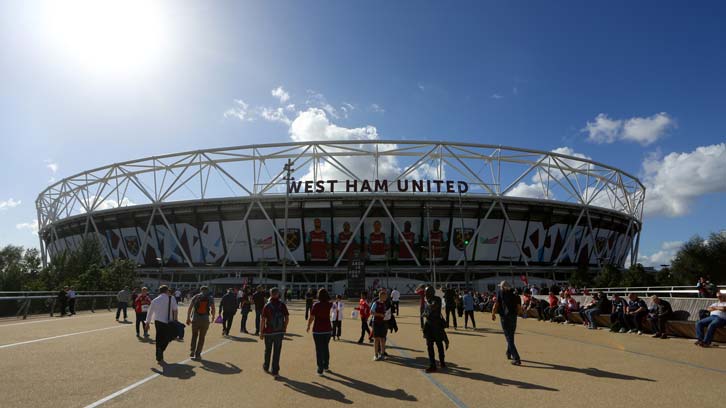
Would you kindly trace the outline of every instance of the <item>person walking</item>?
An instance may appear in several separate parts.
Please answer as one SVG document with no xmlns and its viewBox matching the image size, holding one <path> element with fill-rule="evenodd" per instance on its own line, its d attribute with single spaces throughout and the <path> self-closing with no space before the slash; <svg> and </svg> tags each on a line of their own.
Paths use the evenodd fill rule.
<svg viewBox="0 0 726 408">
<path fill-rule="evenodd" d="M 279 300 L 280 294 L 279 289 L 275 287 L 270 290 L 270 299 L 264 306 L 261 312 L 261 323 L 262 331 L 259 338 L 265 342 L 263 370 L 273 375 L 275 379 L 279 378 L 279 366 L 282 344 L 289 321 L 289 313 L 285 304 Z"/>
<path fill-rule="evenodd" d="M 58 304 L 60 311 L 60 316 L 63 317 L 66 315 L 67 302 L 68 298 L 68 292 L 67 292 L 69 288 L 68 286 L 64 286 L 64 287 L 60 289 L 57 295 L 56 302 Z"/>
<path fill-rule="evenodd" d="M 363 344 L 364 338 L 368 337 L 370 342 L 373 342 L 372 338 L 372 334 L 368 324 L 368 320 L 370 316 L 370 307 L 367 301 L 368 292 L 364 291 L 361 293 L 358 307 L 354 309 L 358 311 L 361 322 L 361 335 L 358 341 L 358 344 Z"/>
<path fill-rule="evenodd" d="M 226 294 L 222 296 L 219 307 L 220 313 L 223 318 L 223 336 L 229 336 L 230 331 L 232 326 L 234 316 L 236 312 L 238 305 L 237 299 L 235 294 L 233 288 L 228 288 Z"/>
<path fill-rule="evenodd" d="M 309 288 L 305 295 L 305 302 L 306 300 L 305 309 L 305 319 L 308 320 L 309 316 L 309 312 L 312 307 L 314 300 L 314 293 L 312 288 Z"/>
<path fill-rule="evenodd" d="M 445 306 L 446 316 L 446 326 L 450 328 L 450 316 L 452 317 L 454 329 L 457 330 L 456 309 L 456 291 L 451 287 L 447 287 L 444 293 Z"/>
<path fill-rule="evenodd" d="M 445 331 L 445 321 L 442 315 L 442 299 L 435 295 L 435 290 L 433 286 L 429 286 L 425 288 L 426 302 L 423 314 L 425 322 L 423 331 L 426 341 L 429 360 L 429 367 L 425 369 L 425 372 L 430 373 L 437 371 L 435 355 L 433 346 L 436 344 L 438 350 L 441 369 L 446 369 L 444 343 L 446 344 L 446 349 L 448 349 L 449 341 Z"/>
<path fill-rule="evenodd" d="M 315 345 L 317 365 L 317 375 L 322 376 L 324 371 L 329 372 L 329 362 L 330 358 L 329 345 L 332 331 L 331 318 L 331 313 L 332 305 L 330 302 L 330 296 L 325 288 L 320 288 L 317 294 L 317 300 L 311 308 L 310 315 L 307 324 L 307 331 L 308 333 L 313 325 L 313 337 Z"/>
<path fill-rule="evenodd" d="M 127 322 L 127 308 L 130 303 L 131 299 L 131 294 L 128 287 L 124 287 L 122 290 L 117 293 L 117 302 L 116 321 L 119 321 L 121 311 L 123 311 L 124 322 Z"/>
<path fill-rule="evenodd" d="M 499 286 L 496 296 L 496 301 L 492 310 L 492 320 L 496 322 L 496 314 L 500 315 L 501 324 L 507 344 L 507 348 L 506 355 L 513 365 L 521 365 L 521 359 L 514 342 L 514 338 L 517 322 L 517 316 L 521 315 L 522 311 L 521 302 L 521 298 L 515 294 L 508 282 L 502 281 Z"/>
<path fill-rule="evenodd" d="M 379 296 L 377 300 L 375 300 L 371 306 L 371 314 L 373 317 L 374 356 L 374 361 L 381 361 L 385 359 L 385 347 L 388 330 L 388 322 L 391 318 L 392 314 L 391 308 L 387 306 L 388 295 L 386 290 L 381 288 L 379 292 Z"/>
<path fill-rule="evenodd" d="M 69 287 L 67 294 L 68 300 L 68 304 L 69 314 L 71 315 L 76 315 L 75 308 L 77 294 L 73 287 Z"/>
<path fill-rule="evenodd" d="M 137 337 L 140 337 L 140 327 L 138 326 L 143 326 L 144 338 L 149 337 L 147 328 L 144 323 L 146 319 L 151 302 L 151 298 L 148 294 L 148 289 L 142 286 L 141 293 L 137 295 L 134 301 L 134 309 L 136 317 L 135 328 Z"/>
<path fill-rule="evenodd" d="M 466 330 L 468 327 L 468 322 L 470 318 L 473 329 L 476 329 L 476 325 L 474 315 L 474 298 L 471 293 L 471 292 L 467 290 L 464 295 L 462 299 L 463 309 L 464 310 L 465 328 Z"/>
<path fill-rule="evenodd" d="M 192 326 L 192 335 L 190 349 L 190 358 L 200 360 L 206 336 L 210 323 L 210 314 L 212 322 L 215 317 L 215 308 L 213 298 L 207 286 L 202 286 L 199 293 L 194 296 L 190 299 L 189 307 L 187 313 L 186 324 Z"/>
<path fill-rule="evenodd" d="M 251 310 L 251 301 L 250 297 L 249 288 L 245 285 L 243 289 L 239 291 L 238 296 L 239 301 L 240 305 L 241 315 L 241 321 L 240 332 L 242 333 L 249 334 L 246 327 L 248 316 Z"/>
<path fill-rule="evenodd" d="M 156 358 L 157 363 L 164 365 L 164 353 L 169 343 L 176 335 L 176 330 L 172 322 L 176 321 L 178 316 L 178 306 L 174 297 L 169 293 L 169 288 L 165 285 L 159 286 L 159 295 L 153 299 L 149 307 L 145 323 L 145 328 L 147 332 L 152 320 L 155 326 L 155 336 Z"/>
<path fill-rule="evenodd" d="M 393 306 L 393 314 L 394 312 L 397 317 L 399 315 L 400 297 L 400 292 L 396 289 L 398 288 L 394 288 L 391 292 L 391 299 Z"/>
<path fill-rule="evenodd" d="M 332 338 L 335 339 L 340 340 L 342 330 L 342 326 L 344 306 L 343 300 L 341 295 L 337 295 L 336 300 L 333 304 L 331 309 L 332 333 Z"/>
<path fill-rule="evenodd" d="M 256 292 L 253 296 L 253 301 L 255 308 L 255 335 L 260 335 L 260 330 L 261 318 L 263 310 L 265 306 L 265 294 L 262 286 L 257 286 Z"/>
</svg>

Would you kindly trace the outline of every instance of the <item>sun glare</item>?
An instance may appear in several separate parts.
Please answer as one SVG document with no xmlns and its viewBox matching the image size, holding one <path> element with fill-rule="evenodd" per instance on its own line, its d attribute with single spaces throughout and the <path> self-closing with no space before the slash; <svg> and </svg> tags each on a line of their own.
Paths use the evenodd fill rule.
<svg viewBox="0 0 726 408">
<path fill-rule="evenodd" d="M 167 28 L 159 13 L 158 4 L 153 1 L 125 0 L 121 1 L 87 0 L 52 1 L 46 5 L 46 28 L 53 51 L 69 62 L 78 64 L 79 68 L 90 73 L 104 76 L 109 75 L 132 75 L 150 70 L 163 59 L 167 44 Z"/>
</svg>

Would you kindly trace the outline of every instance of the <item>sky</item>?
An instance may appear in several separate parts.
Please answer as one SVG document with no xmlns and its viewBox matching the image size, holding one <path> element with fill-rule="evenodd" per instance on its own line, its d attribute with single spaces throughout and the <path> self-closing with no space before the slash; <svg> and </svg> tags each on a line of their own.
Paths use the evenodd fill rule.
<svg viewBox="0 0 726 408">
<path fill-rule="evenodd" d="M 722 2 L 616 1 L 590 5 L 582 2 L 462 1 L 457 3 L 425 1 L 247 1 L 227 2 L 75 1 L 55 2 L 5 0 L 0 5 L 0 243 L 37 247 L 35 198 L 49 184 L 86 169 L 137 158 L 193 149 L 333 137 L 456 141 L 573 152 L 622 169 L 640 178 L 648 190 L 639 261 L 649 265 L 667 264 L 682 243 L 692 237 L 726 229 L 726 33 L 726 4 Z"/>
</svg>

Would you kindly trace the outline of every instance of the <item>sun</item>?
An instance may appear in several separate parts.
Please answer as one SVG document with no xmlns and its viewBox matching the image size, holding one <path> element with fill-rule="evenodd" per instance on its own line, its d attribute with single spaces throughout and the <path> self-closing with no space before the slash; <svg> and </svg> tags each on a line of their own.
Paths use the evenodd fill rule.
<svg viewBox="0 0 726 408">
<path fill-rule="evenodd" d="M 164 59 L 168 47 L 167 28 L 159 9 L 159 3 L 152 1 L 126 0 L 120 1 L 93 0 L 69 0 L 48 2 L 45 7 L 45 29 L 53 52 L 69 62 L 77 64 L 79 69 L 91 74 L 105 75 L 131 75 L 148 71 Z"/>
</svg>

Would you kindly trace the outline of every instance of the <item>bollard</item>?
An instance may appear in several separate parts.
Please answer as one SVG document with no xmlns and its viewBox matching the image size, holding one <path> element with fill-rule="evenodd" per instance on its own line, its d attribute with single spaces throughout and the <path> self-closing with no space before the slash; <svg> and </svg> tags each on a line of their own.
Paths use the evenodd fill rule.
<svg viewBox="0 0 726 408">
<path fill-rule="evenodd" d="M 31 299 L 27 299 L 24 306 L 23 320 L 26 320 L 29 312 L 31 301 Z"/>
<path fill-rule="evenodd" d="M 50 311 L 50 317 L 53 317 L 54 310 L 55 308 L 55 304 L 57 299 L 56 298 L 52 298 L 51 300 Z"/>
<path fill-rule="evenodd" d="M 95 307 L 96 301 L 96 297 L 93 297 L 92 299 L 91 308 L 91 312 L 94 313 L 95 313 Z"/>
<path fill-rule="evenodd" d="M 111 311 L 111 306 L 112 298 L 110 297 L 109 296 L 108 301 L 107 309 L 110 313 Z"/>
</svg>

